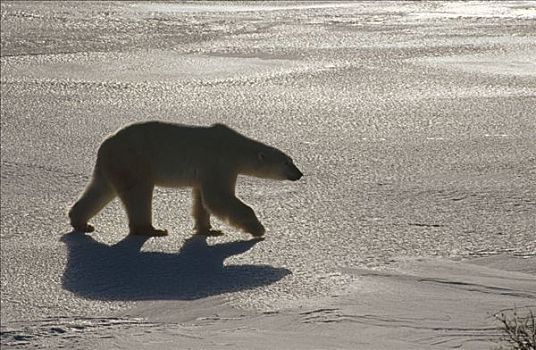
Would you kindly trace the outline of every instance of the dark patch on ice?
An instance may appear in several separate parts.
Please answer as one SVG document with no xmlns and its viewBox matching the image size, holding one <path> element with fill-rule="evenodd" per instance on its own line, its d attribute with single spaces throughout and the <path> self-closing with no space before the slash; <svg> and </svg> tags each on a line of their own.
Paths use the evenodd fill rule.
<svg viewBox="0 0 536 350">
<path fill-rule="evenodd" d="M 66 330 L 60 327 L 51 327 L 49 330 L 50 333 L 57 333 L 62 334 L 67 332 Z"/>
<path fill-rule="evenodd" d="M 142 252 L 141 248 L 149 237 L 137 236 L 130 236 L 111 246 L 99 242 L 85 234 L 72 232 L 62 236 L 62 240 L 68 247 L 68 260 L 62 279 L 62 284 L 65 289 L 85 298 L 99 300 L 189 300 L 254 288 L 271 284 L 291 273 L 289 270 L 265 265 L 235 265 L 225 266 L 224 262 L 228 257 L 246 252 L 263 239 L 256 239 L 211 245 L 207 244 L 207 237 L 197 235 L 188 239 L 178 253 Z"/>
<path fill-rule="evenodd" d="M 13 340 L 19 342 L 27 342 L 33 339 L 33 336 L 25 334 L 13 334 L 15 335 L 11 335 Z M 3 332 L 2 334 L 2 338 L 7 337 L 5 338 L 9 337 L 9 334 Z"/>
<path fill-rule="evenodd" d="M 425 227 L 444 227 L 444 225 L 438 224 L 434 224 L 418 223 L 410 223 L 408 224 L 412 226 Z"/>
</svg>

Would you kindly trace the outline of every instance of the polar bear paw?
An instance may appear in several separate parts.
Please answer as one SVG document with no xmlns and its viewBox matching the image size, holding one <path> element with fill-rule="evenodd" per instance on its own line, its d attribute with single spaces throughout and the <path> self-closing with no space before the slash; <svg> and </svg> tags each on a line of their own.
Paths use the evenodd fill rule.
<svg viewBox="0 0 536 350">
<path fill-rule="evenodd" d="M 260 222 L 256 221 L 254 222 L 249 222 L 245 223 L 243 229 L 248 233 L 255 237 L 260 237 L 264 235 L 265 233 L 265 228 Z"/>
<path fill-rule="evenodd" d="M 168 235 L 168 231 L 164 229 L 157 229 L 151 226 L 147 226 L 149 227 L 139 227 L 131 228 L 130 231 L 130 235 L 146 236 L 155 237 L 166 236 Z"/>
<path fill-rule="evenodd" d="M 224 235 L 223 231 L 210 229 L 206 229 L 204 230 L 197 230 L 194 235 L 211 237 L 216 237 Z"/>
<path fill-rule="evenodd" d="M 91 225 L 86 223 L 87 224 L 74 224 L 74 223 L 72 224 L 74 231 L 78 232 L 87 233 L 93 232 L 95 230 L 94 226 Z"/>
</svg>

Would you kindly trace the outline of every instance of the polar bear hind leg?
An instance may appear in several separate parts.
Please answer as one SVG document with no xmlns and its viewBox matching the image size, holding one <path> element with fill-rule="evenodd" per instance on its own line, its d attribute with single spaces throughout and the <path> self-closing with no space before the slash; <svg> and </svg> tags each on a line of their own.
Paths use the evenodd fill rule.
<svg viewBox="0 0 536 350">
<path fill-rule="evenodd" d="M 168 235 L 168 231 L 154 228 L 152 225 L 152 201 L 154 185 L 148 181 L 141 181 L 141 180 L 134 183 L 133 185 L 118 191 L 118 195 L 124 206 L 128 217 L 130 232 L 131 235 L 158 236 L 164 236 Z"/>
<path fill-rule="evenodd" d="M 75 231 L 86 232 L 90 232 L 94 231 L 94 227 L 87 222 L 94 216 L 116 196 L 113 186 L 107 181 L 97 169 L 95 169 L 92 179 L 84 192 L 78 201 L 74 205 L 69 212 L 70 221 Z"/>
</svg>

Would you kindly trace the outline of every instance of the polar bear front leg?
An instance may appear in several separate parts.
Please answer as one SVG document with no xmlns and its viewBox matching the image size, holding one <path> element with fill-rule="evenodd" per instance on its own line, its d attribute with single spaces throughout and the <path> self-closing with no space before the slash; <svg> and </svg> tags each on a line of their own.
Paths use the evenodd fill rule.
<svg viewBox="0 0 536 350">
<path fill-rule="evenodd" d="M 256 216 L 252 208 L 251 208 L 237 198 L 234 194 L 212 185 L 204 186 L 201 191 L 203 204 L 210 210 L 210 212 L 223 219 L 228 221 L 231 224 L 256 237 L 264 236 L 265 229 Z"/>
<path fill-rule="evenodd" d="M 192 191 L 193 201 L 192 211 L 192 215 L 194 219 L 195 224 L 194 229 L 195 234 L 199 235 L 210 236 L 218 236 L 223 235 L 223 232 L 216 230 L 211 230 L 210 218 L 210 214 L 205 207 L 203 203 L 200 188 L 194 187 Z"/>
<path fill-rule="evenodd" d="M 130 233 L 132 235 L 157 236 L 164 236 L 168 234 L 167 230 L 163 230 L 157 229 L 152 226 L 152 198 L 154 187 L 152 184 L 144 182 L 138 182 L 129 188 L 124 190 L 119 193 L 119 196 L 125 207 L 127 214 L 129 223 Z"/>
</svg>

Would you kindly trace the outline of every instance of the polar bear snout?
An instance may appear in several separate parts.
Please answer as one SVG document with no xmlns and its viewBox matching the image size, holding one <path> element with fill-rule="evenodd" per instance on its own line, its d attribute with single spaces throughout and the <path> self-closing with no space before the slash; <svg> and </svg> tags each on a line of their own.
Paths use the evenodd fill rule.
<svg viewBox="0 0 536 350">
<path fill-rule="evenodd" d="M 294 174 L 294 175 L 288 177 L 288 180 L 295 181 L 299 180 L 303 175 L 300 171 L 298 174 Z"/>
<path fill-rule="evenodd" d="M 300 179 L 303 175 L 303 174 L 294 164 L 290 164 L 286 170 L 287 179 L 292 181 L 296 181 Z"/>
</svg>

